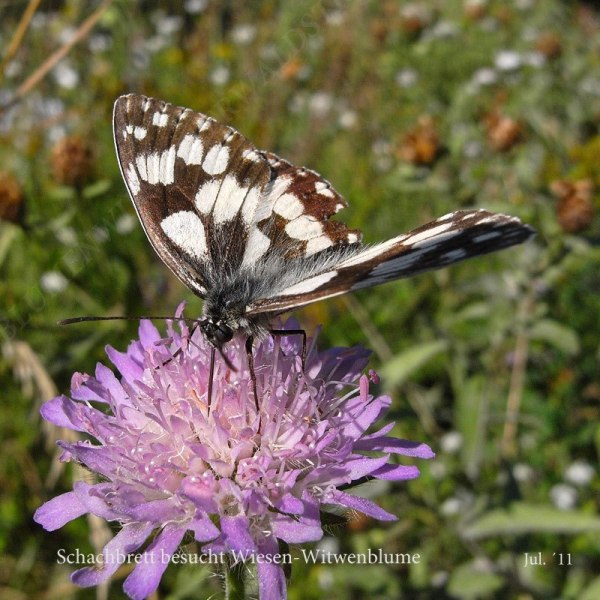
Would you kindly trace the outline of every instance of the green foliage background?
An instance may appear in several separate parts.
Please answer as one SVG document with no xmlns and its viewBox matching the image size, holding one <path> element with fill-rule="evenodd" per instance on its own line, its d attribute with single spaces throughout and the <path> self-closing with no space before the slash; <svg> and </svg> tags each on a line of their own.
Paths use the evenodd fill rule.
<svg viewBox="0 0 600 600">
<path fill-rule="evenodd" d="M 126 568 L 118 572 L 109 590 L 80 590 L 69 584 L 70 567 L 56 564 L 57 549 L 93 551 L 105 532 L 102 524 L 80 520 L 51 535 L 32 522 L 32 513 L 47 499 L 69 489 L 73 477 L 90 477 L 57 464 L 54 441 L 67 434 L 47 428 L 38 417 L 39 404 L 58 393 L 67 393 L 72 372 L 93 370 L 107 343 L 122 349 L 136 334 L 136 323 L 110 322 L 57 327 L 56 320 L 79 315 L 171 314 L 183 298 L 189 315 L 199 314 L 202 305 L 158 261 L 138 224 L 115 161 L 111 129 L 111 107 L 117 95 L 135 90 L 204 112 L 238 128 L 259 146 L 319 171 L 351 202 L 342 220 L 362 229 L 368 242 L 384 239 L 460 207 L 484 207 L 517 215 L 539 231 L 533 243 L 437 272 L 309 307 L 297 315 L 307 330 L 323 324 L 322 344 L 362 344 L 374 350 L 372 365 L 382 376 L 381 388 L 392 395 L 396 434 L 429 443 L 439 455 L 421 466 L 422 477 L 402 485 L 374 485 L 368 492 L 400 521 L 383 525 L 351 515 L 347 525 L 331 528 L 339 552 L 364 552 L 368 548 L 421 555 L 420 564 L 360 566 L 294 564 L 289 598 L 600 598 L 599 428 L 600 228 L 597 218 L 584 230 L 567 235 L 561 228 L 550 186 L 556 180 L 600 182 L 600 17 L 593 3 L 535 0 L 445 1 L 219 2 L 215 0 L 107 2 L 98 22 L 34 88 L 20 88 L 49 55 L 65 44 L 100 3 L 48 0 L 38 5 L 23 39 L 3 69 L 0 91 L 0 186 L 8 170 L 22 186 L 25 212 L 20 223 L 0 222 L 0 459 L 0 598 L 121 598 Z M 73 187 L 58 182 L 51 150 L 64 135 L 78 135 L 93 147 L 93 168 L 84 185 Z M 169 567 L 158 596 L 168 598 L 222 597 L 221 581 L 207 567 Z M 432 161 L 417 165 L 405 158 L 409 135 L 423 116 L 430 116 L 440 149 Z M 0 0 L 0 46 L 5 54 L 29 2 Z M 518 124 L 519 138 L 502 150 L 490 144 L 490 115 L 496 111 Z M 542 553 L 546 566 L 523 568 L 524 553 Z M 583 465 L 587 477 L 578 479 L 571 474 Z M 539 39 L 555 40 L 553 53 Z"/>
</svg>

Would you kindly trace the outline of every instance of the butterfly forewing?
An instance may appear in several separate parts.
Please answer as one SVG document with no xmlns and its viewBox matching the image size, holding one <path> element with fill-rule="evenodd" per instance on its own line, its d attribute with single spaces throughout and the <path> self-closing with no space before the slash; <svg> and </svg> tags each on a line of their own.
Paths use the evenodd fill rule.
<svg viewBox="0 0 600 600">
<path fill-rule="evenodd" d="M 461 211 L 447 215 L 410 232 L 369 248 L 361 244 L 361 232 L 329 218 L 348 204 L 319 173 L 290 163 L 269 152 L 260 151 L 237 131 L 195 111 L 131 93 L 115 101 L 114 134 L 120 168 L 147 236 L 160 257 L 191 290 L 205 299 L 204 323 L 218 324 L 213 331 L 261 333 L 260 323 L 270 316 L 328 297 L 412 275 L 523 242 L 534 232 L 514 217 L 481 211 Z"/>
<path fill-rule="evenodd" d="M 270 177 L 270 168 L 266 162 L 240 134 L 201 114 L 163 102 L 136 95 L 129 95 L 116 100 L 114 115 L 114 132 L 119 163 L 130 194 L 148 238 L 161 258 L 185 284 L 201 297 L 206 295 L 211 270 L 224 260 L 240 261 L 243 250 L 239 211 L 251 212 L 249 205 L 255 200 L 251 191 L 261 187 Z M 224 226 L 229 226 L 231 233 L 224 244 Z"/>
<path fill-rule="evenodd" d="M 259 264 L 274 256 L 283 260 L 294 259 L 313 254 L 333 245 L 356 243 L 360 233 L 338 222 L 328 221 L 329 217 L 346 205 L 345 200 L 326 181 L 313 171 L 296 167 L 272 154 L 259 151 L 237 131 L 199 113 L 160 101 L 132 94 L 116 100 L 114 115 L 114 132 L 118 158 L 123 176 L 145 231 L 158 254 L 180 279 L 198 295 L 205 298 L 215 279 L 254 272 Z"/>
</svg>

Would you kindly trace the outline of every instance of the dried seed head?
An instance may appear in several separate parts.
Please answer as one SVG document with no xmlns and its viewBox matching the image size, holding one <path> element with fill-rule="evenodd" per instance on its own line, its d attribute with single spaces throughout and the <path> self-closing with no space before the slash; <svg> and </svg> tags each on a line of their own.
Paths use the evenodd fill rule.
<svg viewBox="0 0 600 600">
<path fill-rule="evenodd" d="M 398 157 L 402 160 L 419 165 L 428 165 L 434 162 L 440 150 L 440 141 L 437 128 L 432 118 L 428 116 L 424 116 L 419 119 L 418 124 L 405 135 L 397 152 Z"/>
<path fill-rule="evenodd" d="M 91 146 L 81 137 L 77 135 L 66 136 L 58 141 L 53 148 L 51 154 L 51 163 L 54 179 L 60 184 L 79 188 L 92 179 L 94 168 L 94 161 Z"/>
<path fill-rule="evenodd" d="M 518 121 L 506 115 L 500 113 L 499 109 L 494 109 L 487 114 L 484 119 L 484 124 L 486 128 L 488 144 L 495 150 L 503 152 L 508 151 L 522 139 L 523 133 L 523 125 Z"/>
<path fill-rule="evenodd" d="M 0 171 L 0 219 L 12 222 L 18 222 L 22 214 L 23 204 L 23 196 L 22 189 L 17 179 L 10 173 L 6 171 Z"/>
<path fill-rule="evenodd" d="M 593 219 L 595 211 L 592 201 L 593 191 L 593 183 L 587 179 L 573 182 L 565 181 L 555 181 L 551 183 L 550 188 L 552 192 L 558 199 L 556 210 L 557 219 L 562 230 L 567 233 L 577 233 L 588 228 Z"/>
<path fill-rule="evenodd" d="M 540 34 L 535 43 L 535 49 L 542 54 L 548 59 L 553 59 L 559 57 L 562 53 L 562 44 L 560 36 L 554 32 L 544 32 Z"/>
</svg>

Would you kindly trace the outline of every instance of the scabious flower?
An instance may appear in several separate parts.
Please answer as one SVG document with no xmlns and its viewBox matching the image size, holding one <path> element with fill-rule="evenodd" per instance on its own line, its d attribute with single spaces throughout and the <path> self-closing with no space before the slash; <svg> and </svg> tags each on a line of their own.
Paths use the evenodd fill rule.
<svg viewBox="0 0 600 600">
<path fill-rule="evenodd" d="M 85 433 L 90 439 L 73 443 L 60 442 L 63 461 L 76 460 L 101 477 L 99 483 L 75 482 L 73 490 L 48 501 L 35 513 L 35 520 L 48 530 L 55 530 L 87 512 L 121 524 L 121 529 L 104 548 L 98 564 L 78 569 L 71 578 L 79 586 L 93 586 L 111 577 L 129 553 L 139 552 L 137 564 L 123 585 L 130 598 L 145 598 L 156 589 L 172 555 L 187 534 L 201 544 L 203 552 L 256 563 L 261 600 L 286 598 L 285 576 L 281 566 L 263 558 L 279 555 L 279 541 L 289 544 L 315 541 L 323 536 L 320 511 L 333 506 L 353 509 L 385 522 L 397 518 L 370 501 L 347 492 L 351 486 L 368 478 L 403 480 L 419 476 L 417 467 L 389 463 L 390 453 L 429 459 L 434 455 L 428 446 L 388 436 L 393 423 L 367 435 L 367 430 L 390 405 L 390 397 L 369 395 L 369 377 L 362 375 L 369 353 L 362 348 L 318 350 L 310 339 L 303 366 L 301 336 L 268 337 L 253 348 L 257 403 L 243 340 L 233 339 L 224 351 L 237 370 L 231 370 L 217 353 L 209 408 L 210 347 L 197 328 L 192 333 L 182 320 L 177 331 L 169 321 L 166 340 L 149 321 L 140 321 L 139 336 L 123 354 L 108 346 L 107 354 L 120 373 L 120 379 L 107 367 L 99 363 L 94 376 L 76 373 L 72 379 L 71 398 L 61 395 L 44 404 L 42 414 L 49 422 Z M 298 328 L 292 320 L 285 327 Z"/>
</svg>

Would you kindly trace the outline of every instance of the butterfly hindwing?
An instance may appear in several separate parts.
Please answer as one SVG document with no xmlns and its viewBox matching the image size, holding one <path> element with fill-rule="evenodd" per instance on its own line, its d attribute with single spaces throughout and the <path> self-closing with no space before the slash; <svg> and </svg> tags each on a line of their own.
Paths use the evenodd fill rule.
<svg viewBox="0 0 600 600">
<path fill-rule="evenodd" d="M 347 256 L 343 256 L 336 264 L 326 263 L 327 267 L 288 287 L 280 290 L 271 297 L 261 299 L 248 307 L 248 314 L 267 312 L 276 313 L 355 290 L 374 286 L 393 280 L 413 276 L 423 272 L 452 264 L 470 258 L 524 242 L 532 235 L 533 231 L 514 217 L 482 210 L 452 212 L 451 213 L 407 233 L 373 246 L 361 247 Z"/>
<path fill-rule="evenodd" d="M 355 244 L 361 240 L 361 231 L 350 229 L 340 221 L 333 221 L 329 218 L 347 206 L 346 200 L 323 178 L 317 173 L 307 168 L 295 166 L 272 153 L 264 153 L 273 171 L 273 179 L 266 194 L 268 201 L 264 205 L 271 210 L 266 219 L 258 222 L 259 228 L 270 236 L 273 241 L 272 251 L 277 252 L 289 259 L 310 256 L 333 246 Z"/>
</svg>

